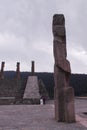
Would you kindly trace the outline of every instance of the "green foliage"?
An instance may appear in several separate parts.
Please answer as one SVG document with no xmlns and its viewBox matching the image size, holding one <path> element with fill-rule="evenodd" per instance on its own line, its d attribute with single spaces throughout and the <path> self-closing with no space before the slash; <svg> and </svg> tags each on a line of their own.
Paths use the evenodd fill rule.
<svg viewBox="0 0 87 130">
<path fill-rule="evenodd" d="M 72 74 L 70 78 L 70 85 L 74 88 L 75 92 L 75 95 L 78 96 L 82 96 L 87 95 L 87 75 L 85 74 Z"/>
</svg>

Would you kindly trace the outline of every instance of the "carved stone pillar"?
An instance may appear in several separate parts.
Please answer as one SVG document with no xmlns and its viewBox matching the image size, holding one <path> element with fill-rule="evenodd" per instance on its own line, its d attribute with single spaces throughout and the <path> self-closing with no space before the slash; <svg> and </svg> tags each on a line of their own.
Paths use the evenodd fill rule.
<svg viewBox="0 0 87 130">
<path fill-rule="evenodd" d="M 53 36 L 54 40 L 53 38 L 53 43 L 54 59 L 55 63 L 54 68 L 54 74 L 55 88 L 54 93 L 55 91 L 54 95 L 55 99 L 55 117 L 57 121 L 66 122 L 75 122 L 75 118 L 74 105 L 74 92 L 73 87 L 72 89 L 69 85 L 69 79 L 71 72 L 70 64 L 68 60 L 67 59 L 66 41 L 66 35 L 65 24 L 65 20 L 64 15 L 60 14 L 57 14 L 53 16 L 53 22 L 52 26 Z"/>
</svg>

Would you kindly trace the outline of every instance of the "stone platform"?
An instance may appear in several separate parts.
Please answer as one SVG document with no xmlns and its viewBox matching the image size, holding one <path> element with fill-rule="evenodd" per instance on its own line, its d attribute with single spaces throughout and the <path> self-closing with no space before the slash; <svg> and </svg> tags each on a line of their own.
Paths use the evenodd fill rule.
<svg viewBox="0 0 87 130">
<path fill-rule="evenodd" d="M 54 118 L 54 103 L 53 101 L 49 101 L 48 104 L 44 105 L 1 105 L 0 108 L 0 130 L 87 130 L 87 117 L 82 116 L 81 114 L 83 111 L 87 111 L 87 100 L 83 100 L 77 99 L 75 101 L 75 109 L 77 117 L 77 122 L 75 123 L 65 123 L 57 122 Z"/>
</svg>

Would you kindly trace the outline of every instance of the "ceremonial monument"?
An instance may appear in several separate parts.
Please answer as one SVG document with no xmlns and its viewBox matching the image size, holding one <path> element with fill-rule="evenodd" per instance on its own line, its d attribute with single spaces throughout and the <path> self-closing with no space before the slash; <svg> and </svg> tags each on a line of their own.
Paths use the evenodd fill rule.
<svg viewBox="0 0 87 130">
<path fill-rule="evenodd" d="M 0 76 L 0 105 L 4 105 L 17 104 L 40 104 L 40 98 L 43 96 L 47 98 L 48 100 L 49 98 L 49 96 L 45 86 L 42 79 L 40 77 L 39 78 L 37 73 L 35 73 L 35 63 L 36 62 L 32 61 L 31 72 L 27 72 L 27 73 L 25 72 L 21 73 L 20 70 L 20 62 L 17 62 L 16 65 L 16 71 L 6 72 L 4 70 L 5 65 L 6 67 L 5 62 L 3 62 L 1 63 Z M 9 75 L 10 74 L 12 75 Z"/>
<path fill-rule="evenodd" d="M 39 77 L 35 76 L 35 72 L 34 61 L 32 61 L 31 72 L 31 76 L 29 76 L 27 82 L 24 94 L 24 97 L 23 97 L 26 102 L 26 103 L 30 104 L 28 103 L 32 104 L 33 103 L 34 104 L 35 103 L 39 104 L 40 103 L 40 99 L 39 86 L 38 78 Z"/>
<path fill-rule="evenodd" d="M 55 117 L 57 121 L 64 122 L 75 122 L 75 118 L 74 103 L 74 92 L 73 88 L 69 86 L 69 79 L 71 72 L 70 64 L 68 60 L 65 58 L 67 58 L 66 41 L 66 37 L 65 24 L 65 20 L 64 15 L 60 14 L 57 14 L 53 16 L 53 21 L 52 25 L 53 37 L 54 37 L 53 42 L 54 60 L 55 60 L 54 69 L 54 73 L 55 87 L 54 91 L 56 92 L 54 92 L 55 98 L 54 96 L 55 100 Z"/>
</svg>

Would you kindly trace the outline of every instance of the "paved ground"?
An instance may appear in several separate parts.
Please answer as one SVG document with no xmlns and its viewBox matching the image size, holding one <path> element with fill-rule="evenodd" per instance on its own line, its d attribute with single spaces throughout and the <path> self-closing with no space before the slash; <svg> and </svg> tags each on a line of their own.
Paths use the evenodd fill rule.
<svg viewBox="0 0 87 130">
<path fill-rule="evenodd" d="M 0 106 L 0 130 L 87 130 L 87 125 L 86 127 L 87 121 L 87 116 L 81 113 L 83 112 L 87 112 L 87 100 L 81 99 L 76 99 L 75 102 L 75 106 L 77 117 L 77 122 L 75 123 L 69 123 L 71 124 L 65 123 L 59 123 L 55 121 L 54 116 L 54 107 L 53 102 L 49 102 L 49 104 L 43 105 L 8 105 L 4 105 Z"/>
</svg>

